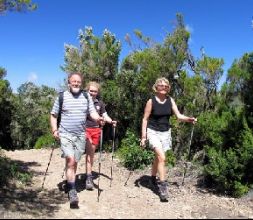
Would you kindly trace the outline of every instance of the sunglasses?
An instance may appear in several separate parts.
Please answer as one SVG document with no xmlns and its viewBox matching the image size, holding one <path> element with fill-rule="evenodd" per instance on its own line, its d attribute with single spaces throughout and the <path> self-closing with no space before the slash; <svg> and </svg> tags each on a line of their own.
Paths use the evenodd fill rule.
<svg viewBox="0 0 253 220">
<path fill-rule="evenodd" d="M 89 90 L 89 92 L 94 93 L 98 93 L 98 91 L 94 90 Z"/>
<path fill-rule="evenodd" d="M 168 89 L 170 87 L 167 85 L 157 85 L 157 87 L 161 88 L 165 88 Z"/>
<path fill-rule="evenodd" d="M 74 80 L 69 82 L 71 83 L 69 84 L 76 84 L 81 85 L 83 83 L 80 81 Z"/>
</svg>

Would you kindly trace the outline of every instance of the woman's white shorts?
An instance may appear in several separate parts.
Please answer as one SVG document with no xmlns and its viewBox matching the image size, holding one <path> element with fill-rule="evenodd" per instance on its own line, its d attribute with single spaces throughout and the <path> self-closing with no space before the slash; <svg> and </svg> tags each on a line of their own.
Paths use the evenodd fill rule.
<svg viewBox="0 0 253 220">
<path fill-rule="evenodd" d="M 149 143 L 149 147 L 153 150 L 156 148 L 162 149 L 165 153 L 168 149 L 169 151 L 172 147 L 172 141 L 171 132 L 171 128 L 167 131 L 162 132 L 160 131 L 156 131 L 149 128 L 147 128 L 147 139 Z"/>
</svg>

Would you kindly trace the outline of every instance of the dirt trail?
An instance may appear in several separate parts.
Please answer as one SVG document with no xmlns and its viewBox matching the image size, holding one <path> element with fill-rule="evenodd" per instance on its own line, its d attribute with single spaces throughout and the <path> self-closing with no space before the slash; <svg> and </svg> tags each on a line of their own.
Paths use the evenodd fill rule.
<svg viewBox="0 0 253 220">
<path fill-rule="evenodd" d="M 197 179 L 186 177 L 184 186 L 181 185 L 182 180 L 182 176 L 177 167 L 170 170 L 169 187 L 170 200 L 166 203 L 161 203 L 157 194 L 149 186 L 149 181 L 150 168 L 143 171 L 135 171 L 130 177 L 125 186 L 130 173 L 120 165 L 118 160 L 114 159 L 112 188 L 110 183 L 111 154 L 103 154 L 102 161 L 100 183 L 101 192 L 99 202 L 97 200 L 98 190 L 89 191 L 85 190 L 84 156 L 79 165 L 77 175 L 78 194 L 80 202 L 80 209 L 70 209 L 67 196 L 62 189 L 65 180 L 62 178 L 64 161 L 60 156 L 60 149 L 54 150 L 52 161 L 49 167 L 44 186 L 44 190 L 41 190 L 45 170 L 48 164 L 51 149 L 44 149 L 40 150 L 27 150 L 21 151 L 5 152 L 6 156 L 21 163 L 26 168 L 33 172 L 34 177 L 31 185 L 23 187 L 21 185 L 17 188 L 11 187 L 4 189 L 0 192 L 0 218 L 49 218 L 76 219 L 81 218 L 85 219 L 100 218 L 127 218 L 131 219 L 135 218 L 139 219 L 144 218 L 148 219 L 171 218 L 191 219 L 195 218 L 199 219 L 208 218 L 233 218 L 238 219 L 253 218 L 253 199 L 249 196 L 239 199 L 218 196 L 197 187 Z M 94 167 L 95 175 L 98 171 L 98 162 L 97 159 Z M 94 181 L 96 185 L 98 181 L 97 177 Z"/>
</svg>

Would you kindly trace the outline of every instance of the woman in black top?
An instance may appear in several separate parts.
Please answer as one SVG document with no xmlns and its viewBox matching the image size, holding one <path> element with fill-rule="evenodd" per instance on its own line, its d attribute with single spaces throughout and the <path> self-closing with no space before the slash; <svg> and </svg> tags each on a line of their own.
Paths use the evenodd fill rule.
<svg viewBox="0 0 253 220">
<path fill-rule="evenodd" d="M 161 200 L 166 200 L 168 196 L 165 163 L 166 158 L 165 153 L 167 150 L 171 149 L 171 132 L 169 120 L 173 113 L 176 115 L 177 119 L 185 122 L 196 123 L 197 119 L 193 117 L 189 117 L 184 115 L 180 113 L 174 99 L 168 96 L 171 87 L 169 81 L 165 77 L 161 78 L 158 78 L 153 86 L 153 89 L 156 95 L 147 101 L 142 122 L 142 131 L 141 146 L 145 146 L 147 139 L 151 148 L 155 153 L 155 158 L 152 167 L 152 172 L 151 176 L 153 184 L 158 186 Z M 156 176 L 158 172 L 160 180 L 158 183 L 156 180 Z"/>
</svg>

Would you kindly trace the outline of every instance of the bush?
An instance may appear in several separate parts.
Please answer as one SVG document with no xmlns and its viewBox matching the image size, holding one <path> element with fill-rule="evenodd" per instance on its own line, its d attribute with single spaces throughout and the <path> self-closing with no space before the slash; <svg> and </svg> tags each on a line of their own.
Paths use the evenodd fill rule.
<svg viewBox="0 0 253 220">
<path fill-rule="evenodd" d="M 211 185 L 219 192 L 231 195 L 235 197 L 240 197 L 248 192 L 253 183 L 252 175 L 253 141 L 253 135 L 251 131 L 248 126 L 245 118 L 238 115 L 238 117 L 234 117 L 233 121 L 230 121 L 229 126 L 224 133 L 226 142 L 224 141 L 221 146 L 206 146 L 207 156 L 207 163 L 204 170 L 206 178 Z"/>
<path fill-rule="evenodd" d="M 126 136 L 122 141 L 121 145 L 117 153 L 122 161 L 124 166 L 130 170 L 140 169 L 144 169 L 147 166 L 151 164 L 154 158 L 154 156 L 153 152 L 147 149 L 142 149 L 139 144 L 139 140 L 138 139 L 133 132 L 129 131 L 127 131 Z"/>
<path fill-rule="evenodd" d="M 39 138 L 38 139 L 35 144 L 35 148 L 34 146 L 35 149 L 39 149 L 47 147 L 50 147 L 54 145 L 55 144 L 55 140 L 53 136 L 51 134 L 47 134 L 43 136 L 42 136 Z"/>
<path fill-rule="evenodd" d="M 176 159 L 177 160 L 175 155 L 173 151 L 172 150 L 168 150 L 166 153 L 166 165 L 170 167 L 174 167 L 176 163 Z"/>
</svg>

